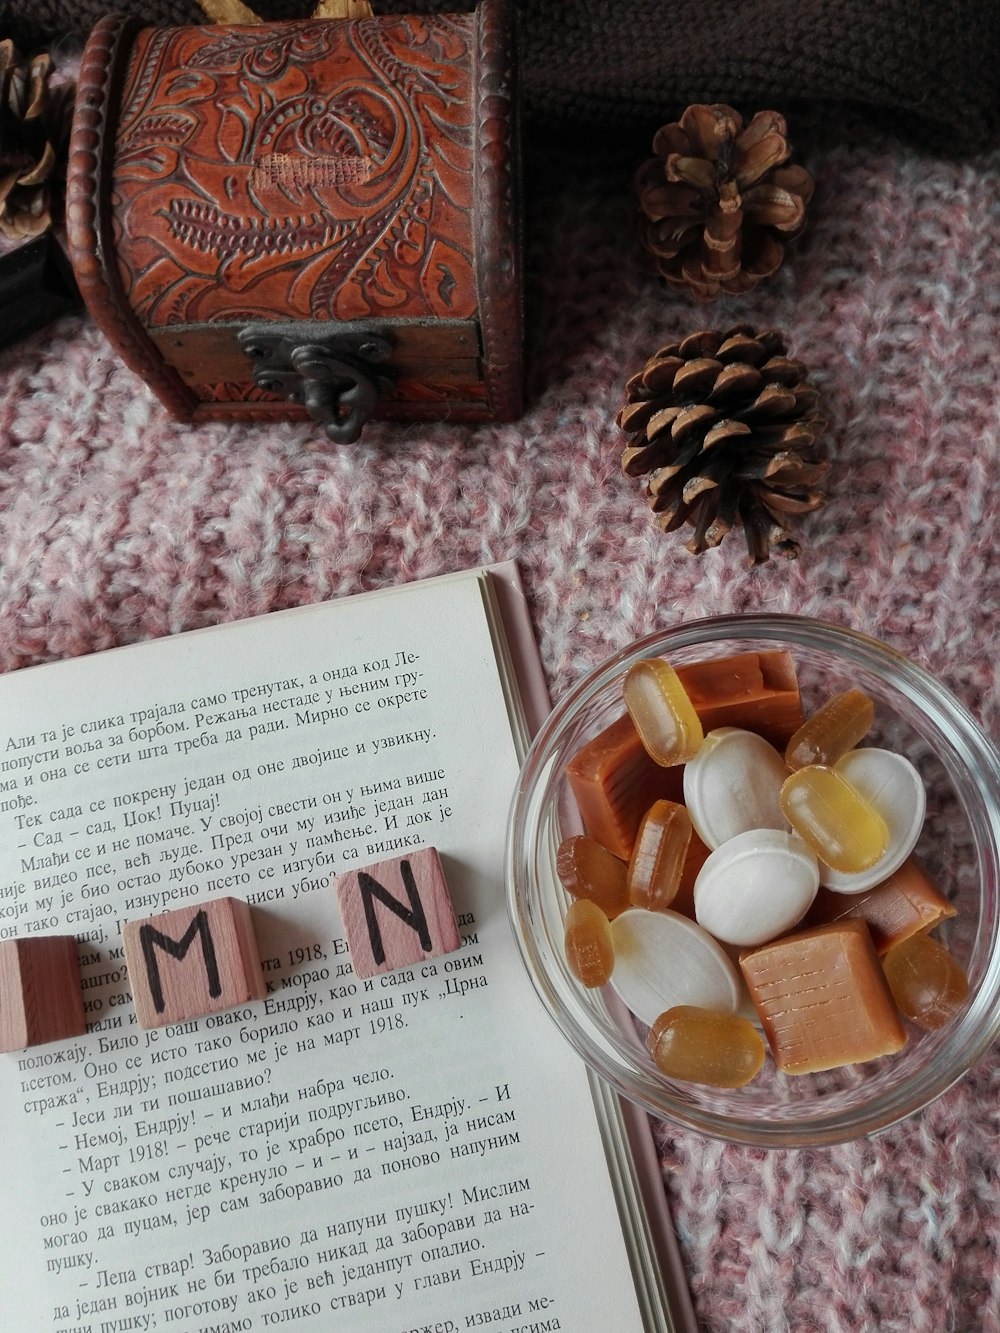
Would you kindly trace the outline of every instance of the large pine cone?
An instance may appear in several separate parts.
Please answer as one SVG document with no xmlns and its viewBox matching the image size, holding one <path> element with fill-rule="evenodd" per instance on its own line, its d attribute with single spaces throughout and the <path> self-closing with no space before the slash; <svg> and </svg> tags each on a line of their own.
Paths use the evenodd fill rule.
<svg viewBox="0 0 1000 1333">
<path fill-rule="evenodd" d="M 784 527 L 787 517 L 810 512 L 823 504 L 822 484 L 830 467 L 816 442 L 826 424 L 817 412 L 818 392 L 806 382 L 806 367 L 787 357 L 785 340 L 775 329 L 758 332 L 741 324 L 725 332 L 701 331 L 657 351 L 626 385 L 626 401 L 617 416 L 618 426 L 632 438 L 622 455 L 622 470 L 629 476 L 648 475 L 647 496 L 661 526 L 668 532 L 690 523 L 695 531 L 687 549 L 695 555 L 718 544 L 739 519 L 745 531 L 751 566 L 767 560 L 771 546 L 786 556 L 798 556 L 800 549 Z"/>
<path fill-rule="evenodd" d="M 679 121 L 663 126 L 653 138 L 654 157 L 642 164 L 635 176 L 635 187 L 641 211 L 640 236 L 643 244 L 657 258 L 660 273 L 671 286 L 688 289 L 706 301 L 723 293 L 742 294 L 780 267 L 787 243 L 802 232 L 814 184 L 809 173 L 799 165 L 787 165 L 791 153 L 784 117 L 773 111 L 758 112 L 745 128 L 740 114 L 725 104 L 688 106 Z"/>
<path fill-rule="evenodd" d="M 73 84 L 52 85 L 53 62 L 47 52 L 23 59 L 10 39 L 0 42 L 0 231 L 10 239 L 24 240 L 41 234 L 51 225 L 57 186 L 65 170 L 74 93 Z"/>
</svg>

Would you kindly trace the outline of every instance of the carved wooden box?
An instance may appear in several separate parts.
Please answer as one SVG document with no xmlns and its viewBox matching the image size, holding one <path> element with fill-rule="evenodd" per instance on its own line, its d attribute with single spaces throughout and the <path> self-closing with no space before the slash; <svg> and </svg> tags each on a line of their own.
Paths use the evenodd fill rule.
<svg viewBox="0 0 1000 1333">
<path fill-rule="evenodd" d="M 177 416 L 187 420 L 317 418 L 333 440 L 354 440 L 367 417 L 467 421 L 516 418 L 521 409 L 521 313 L 515 111 L 508 0 L 485 0 L 475 13 L 159 29 L 111 16 L 96 25 L 83 55 L 69 162 L 67 224 L 75 273 L 91 313 L 126 362 Z"/>
</svg>

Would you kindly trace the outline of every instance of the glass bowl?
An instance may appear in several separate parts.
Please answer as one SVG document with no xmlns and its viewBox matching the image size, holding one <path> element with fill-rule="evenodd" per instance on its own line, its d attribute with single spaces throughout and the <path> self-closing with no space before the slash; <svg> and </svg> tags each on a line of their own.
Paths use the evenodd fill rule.
<svg viewBox="0 0 1000 1333">
<path fill-rule="evenodd" d="M 522 959 L 542 1004 L 576 1052 L 618 1092 L 660 1118 L 726 1141 L 769 1147 L 807 1146 L 846 1141 L 880 1131 L 930 1103 L 965 1073 L 1000 1032 L 1000 757 L 966 709 L 933 676 L 894 650 L 866 636 L 815 620 L 793 616 L 737 615 L 700 619 L 639 639 L 592 671 L 559 702 L 533 743 L 524 763 L 509 819 L 506 862 L 508 908 Z M 867 692 L 875 702 L 875 725 L 863 743 L 897 750 L 916 764 L 928 793 L 927 815 L 915 853 L 958 912 L 934 931 L 962 966 L 971 984 L 966 1005 L 953 1020 L 937 1031 L 922 1031 L 907 1022 L 908 1043 L 896 1055 L 819 1074 L 788 1076 L 777 1071 L 769 1055 L 757 1079 L 741 1089 L 727 1090 L 670 1080 L 656 1069 L 645 1047 L 644 1031 L 608 987 L 588 991 L 570 974 L 563 951 L 563 919 L 569 900 L 555 873 L 556 849 L 563 838 L 582 829 L 563 769 L 580 747 L 623 713 L 622 682 L 630 666 L 643 659 L 662 656 L 675 666 L 745 650 L 786 649 L 792 653 L 807 714 L 831 694 L 854 686 Z"/>
</svg>

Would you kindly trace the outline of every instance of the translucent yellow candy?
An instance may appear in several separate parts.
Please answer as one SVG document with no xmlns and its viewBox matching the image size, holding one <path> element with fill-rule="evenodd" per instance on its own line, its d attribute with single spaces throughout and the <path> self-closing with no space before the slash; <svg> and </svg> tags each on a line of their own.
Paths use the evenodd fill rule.
<svg viewBox="0 0 1000 1333">
<path fill-rule="evenodd" d="M 723 1088 L 737 1088 L 748 1084 L 759 1071 L 765 1058 L 765 1049 L 761 1035 L 749 1020 L 737 1014 L 717 1012 L 695 1006 L 679 1005 L 668 1010 L 657 1018 L 647 1036 L 647 1046 L 658 1069 L 668 1077 Z"/>
<path fill-rule="evenodd" d="M 785 764 L 793 771 L 812 764 L 831 765 L 859 744 L 871 727 L 874 719 L 874 706 L 872 700 L 860 690 L 852 689 L 833 696 L 805 721 L 791 737 L 785 751 Z"/>
<path fill-rule="evenodd" d="M 657 658 L 636 663 L 628 672 L 623 685 L 624 701 L 644 747 L 654 761 L 664 767 L 685 763 L 697 752 L 704 738 L 701 721 L 675 670 L 667 663 Z"/>
<path fill-rule="evenodd" d="M 828 868 L 822 868 L 821 882 L 837 892 L 850 894 L 863 891 L 885 880 L 900 867 L 915 847 L 923 828 L 926 809 L 926 794 L 919 772 L 902 754 L 880 748 L 861 748 L 850 751 L 833 766 L 884 819 L 888 830 L 888 843 L 885 854 L 869 870 L 852 875 L 845 875 Z"/>
<path fill-rule="evenodd" d="M 790 775 L 781 788 L 780 801 L 783 812 L 795 831 L 813 850 L 819 859 L 836 870 L 848 873 L 860 872 L 875 864 L 885 852 L 889 839 L 888 827 L 880 814 L 847 779 L 834 769 L 819 765 L 809 765 Z"/>
</svg>

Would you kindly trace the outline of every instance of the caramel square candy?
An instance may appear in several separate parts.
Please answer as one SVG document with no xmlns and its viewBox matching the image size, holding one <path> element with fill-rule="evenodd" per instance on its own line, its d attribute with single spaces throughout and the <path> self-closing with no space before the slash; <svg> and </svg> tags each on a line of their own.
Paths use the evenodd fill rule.
<svg viewBox="0 0 1000 1333">
<path fill-rule="evenodd" d="M 620 859 L 629 860 L 642 817 L 657 800 L 683 801 L 682 766 L 661 767 L 647 754 L 629 714 L 625 714 L 577 751 L 566 767 L 566 775 L 587 834 Z"/>
<path fill-rule="evenodd" d="M 821 886 L 807 916 L 807 925 L 837 922 L 852 919 L 862 920 L 868 927 L 877 952 L 882 956 L 893 946 L 923 931 L 931 930 L 941 921 L 956 915 L 956 909 L 939 891 L 916 859 L 911 856 L 888 878 L 872 888 L 857 894 L 842 894 Z"/>
<path fill-rule="evenodd" d="M 363 978 L 419 962 L 460 948 L 461 939 L 437 849 L 429 846 L 402 857 L 339 874 L 333 883 L 355 974 Z"/>
<path fill-rule="evenodd" d="M 249 907 L 241 900 L 225 897 L 124 924 L 123 943 L 138 1025 L 148 1029 L 196 1018 L 262 998 L 266 990 Z"/>
<path fill-rule="evenodd" d="M 806 1074 L 870 1060 L 898 1051 L 907 1040 L 867 927 L 862 921 L 851 920 L 799 932 L 740 955 L 740 965 L 778 1068 L 789 1074 Z"/>
<path fill-rule="evenodd" d="M 677 672 L 701 720 L 705 732 L 724 726 L 733 726 L 756 732 L 781 751 L 804 720 L 797 678 L 791 652 L 776 649 L 738 653 L 677 667 Z"/>
<path fill-rule="evenodd" d="M 11 1052 L 54 1041 L 83 1035 L 86 1028 L 75 938 L 71 936 L 36 936 L 30 938 L 10 939 L 0 943 L 0 1052 Z"/>
</svg>

